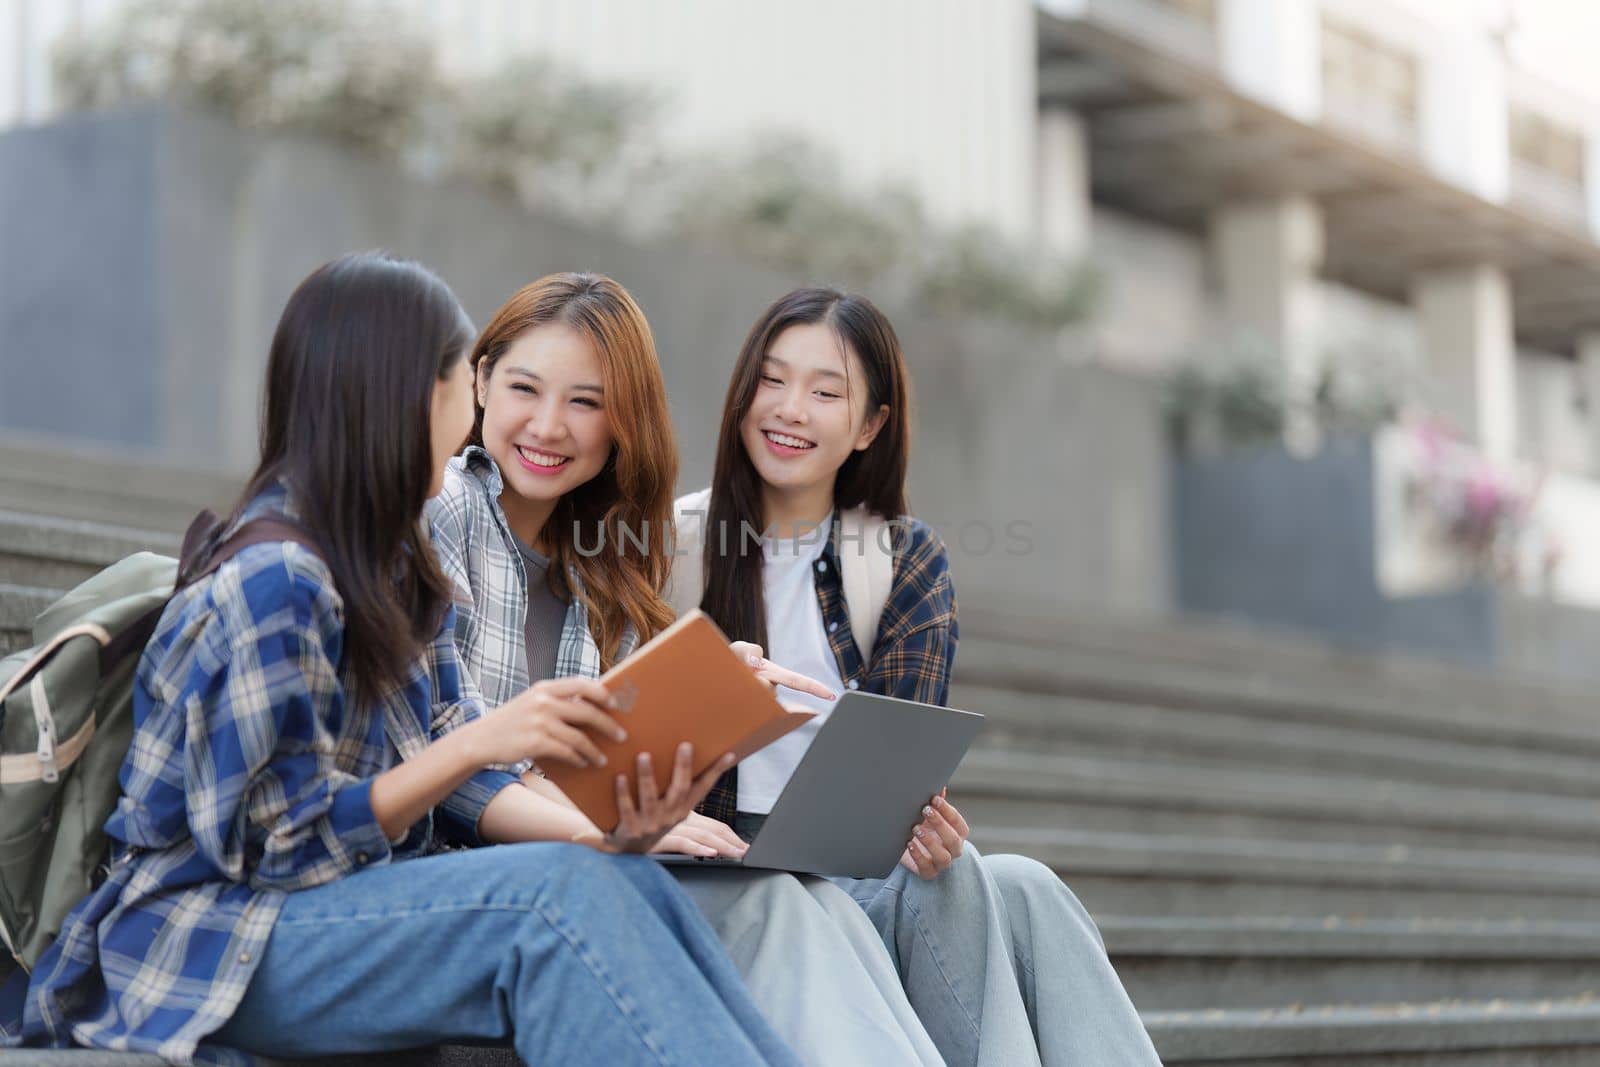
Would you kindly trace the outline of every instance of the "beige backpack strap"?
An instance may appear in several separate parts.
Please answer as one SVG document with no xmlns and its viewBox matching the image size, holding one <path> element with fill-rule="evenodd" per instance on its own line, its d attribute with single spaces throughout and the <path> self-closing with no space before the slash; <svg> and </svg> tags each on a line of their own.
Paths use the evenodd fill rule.
<svg viewBox="0 0 1600 1067">
<path fill-rule="evenodd" d="M 704 561 L 705 528 L 712 490 L 706 489 L 678 498 L 674 504 L 674 553 L 664 596 L 679 617 L 700 606 L 705 587 Z"/>
<path fill-rule="evenodd" d="M 854 640 L 864 665 L 869 665 L 882 615 L 892 590 L 894 571 L 891 531 L 883 518 L 862 508 L 855 508 L 842 513 L 840 520 L 840 540 L 836 547 L 840 561 L 841 577 Z"/>
</svg>

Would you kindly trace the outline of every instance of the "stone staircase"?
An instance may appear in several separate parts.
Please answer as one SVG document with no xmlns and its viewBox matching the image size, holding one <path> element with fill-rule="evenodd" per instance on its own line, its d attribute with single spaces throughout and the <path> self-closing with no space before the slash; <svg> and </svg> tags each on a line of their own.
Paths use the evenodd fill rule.
<svg viewBox="0 0 1600 1067">
<path fill-rule="evenodd" d="M 1347 655 L 1334 649 L 1207 624 L 1120 624 L 1078 619 L 1026 619 L 965 604 L 953 704 L 988 714 L 981 748 L 969 755 L 952 786 L 982 848 L 1025 852 L 1053 865 L 1089 906 L 1167 1064 L 1600 1064 L 1600 716 L 1589 693 L 1416 662 Z"/>
<path fill-rule="evenodd" d="M 1023 617 L 1012 608 L 988 611 L 975 593 L 965 598 L 953 704 L 987 713 L 985 730 L 951 786 L 983 850 L 1031 854 L 1057 869 L 1095 914 L 1116 964 L 1168 1065 L 1479 1065 L 1600 1064 L 1600 715 L 1589 692 L 1412 661 L 1351 655 L 1330 647 L 1215 625 Z M 21 646 L 33 614 L 69 584 L 138 548 L 172 552 L 189 510 L 156 530 L 0 511 L 0 647 Z M 418 1064 L 507 1062 L 504 1054 L 460 1048 L 406 1058 Z M 37 1063 L 132 1063 L 131 1056 L 94 1060 L 27 1053 Z"/>
</svg>

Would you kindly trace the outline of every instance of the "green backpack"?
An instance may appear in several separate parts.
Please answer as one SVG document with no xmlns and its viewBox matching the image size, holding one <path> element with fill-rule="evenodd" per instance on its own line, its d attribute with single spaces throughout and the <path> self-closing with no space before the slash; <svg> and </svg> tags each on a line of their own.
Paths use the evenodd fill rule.
<svg viewBox="0 0 1600 1067">
<path fill-rule="evenodd" d="M 182 560 L 208 559 L 206 567 L 194 573 L 171 557 L 145 552 L 126 557 L 83 582 L 39 615 L 33 629 L 34 646 L 0 660 L 0 938 L 8 952 L 0 955 L 0 988 L 32 968 L 57 934 L 67 914 L 95 885 L 96 872 L 108 859 L 103 827 L 119 798 L 119 772 L 133 737 L 133 677 L 139 660 L 177 586 L 204 578 L 245 547 L 266 541 L 293 541 L 317 551 L 301 528 L 278 517 L 253 520 L 213 550 L 221 525 L 210 511 L 197 517 L 184 541 Z"/>
</svg>

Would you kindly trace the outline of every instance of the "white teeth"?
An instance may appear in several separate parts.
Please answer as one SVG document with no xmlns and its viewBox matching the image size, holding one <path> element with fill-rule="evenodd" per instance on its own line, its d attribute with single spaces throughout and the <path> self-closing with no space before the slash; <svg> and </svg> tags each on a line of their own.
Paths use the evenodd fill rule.
<svg viewBox="0 0 1600 1067">
<path fill-rule="evenodd" d="M 779 433 L 768 431 L 764 435 L 770 440 L 785 447 L 798 448 L 810 448 L 815 447 L 813 443 L 802 439 Z"/>
<path fill-rule="evenodd" d="M 537 466 L 546 467 L 555 467 L 567 462 L 569 457 L 548 455 L 541 453 L 533 453 L 519 446 L 517 450 L 524 459 Z"/>
</svg>

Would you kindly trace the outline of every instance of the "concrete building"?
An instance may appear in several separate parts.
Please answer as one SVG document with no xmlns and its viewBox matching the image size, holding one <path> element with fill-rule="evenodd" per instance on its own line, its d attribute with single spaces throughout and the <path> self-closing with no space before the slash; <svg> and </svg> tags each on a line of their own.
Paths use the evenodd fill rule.
<svg viewBox="0 0 1600 1067">
<path fill-rule="evenodd" d="M 1600 313 L 1592 309 L 1600 274 L 1600 180 L 1587 180 L 1600 151 L 1592 102 L 1508 58 L 1502 40 L 1510 3 L 1337 0 L 816 0 L 800 18 L 789 4 L 691 0 L 664 6 L 643 0 L 460 1 L 372 0 L 428 29 L 450 70 L 485 70 L 516 54 L 535 51 L 593 75 L 650 86 L 667 99 L 663 135 L 677 147 L 724 151 L 759 130 L 792 129 L 834 150 L 853 182 L 911 187 L 935 217 L 951 223 L 978 221 L 1091 258 L 1107 284 L 1091 337 L 1101 361 L 1151 371 L 1200 352 L 1246 348 L 1273 352 L 1292 382 L 1307 380 L 1326 359 L 1366 352 L 1495 457 L 1523 459 L 1580 475 L 1600 468 L 1600 420 L 1585 416 L 1586 396 L 1600 388 Z M 0 125 L 51 117 L 50 48 L 65 32 L 101 20 L 123 0 L 10 0 L 0 11 Z"/>
<path fill-rule="evenodd" d="M 1600 113 L 1577 78 L 1507 47 L 1508 16 L 1541 0 L 818 0 L 805 6 L 732 0 L 365 1 L 427 31 L 450 71 L 483 71 L 519 54 L 539 53 L 594 76 L 649 86 L 664 97 L 661 137 L 676 149 L 710 154 L 734 149 L 760 130 L 793 129 L 836 152 L 849 182 L 912 188 L 935 218 L 953 225 L 976 221 L 1090 261 L 1103 283 L 1093 318 L 1070 348 L 1082 359 L 1143 376 L 1187 361 L 1269 357 L 1303 390 L 1329 361 L 1360 364 L 1451 422 L 1491 460 L 1528 464 L 1547 474 L 1543 496 L 1570 550 L 1600 540 L 1600 323 Z M 51 48 L 67 32 L 102 21 L 126 0 L 8 0 L 0 9 L 0 125 L 46 121 L 57 113 L 48 76 Z M 1423 576 L 1391 560 L 1378 564 L 1393 592 L 1427 586 Z M 1556 586 L 1573 603 L 1600 604 L 1600 576 Z M 1568 574 L 1600 573 L 1569 551 Z"/>
</svg>

